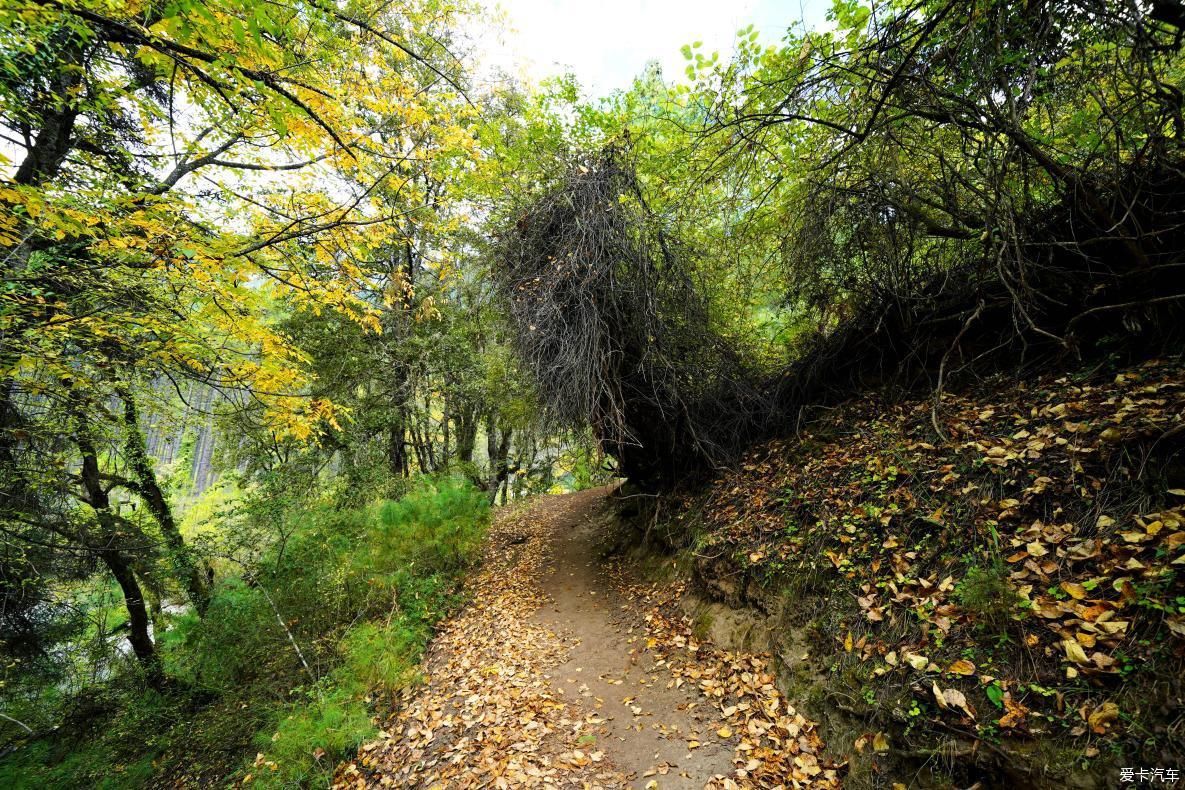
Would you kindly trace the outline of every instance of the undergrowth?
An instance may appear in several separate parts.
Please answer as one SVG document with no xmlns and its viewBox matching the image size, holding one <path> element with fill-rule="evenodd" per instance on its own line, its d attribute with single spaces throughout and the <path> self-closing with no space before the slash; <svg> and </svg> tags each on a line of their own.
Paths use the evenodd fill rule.
<svg viewBox="0 0 1185 790">
<path fill-rule="evenodd" d="M 173 617 L 158 641 L 169 681 L 162 691 L 147 690 L 128 661 L 107 682 L 93 685 L 64 703 L 58 729 L 19 745 L 0 760 L 0 787 L 29 788 L 128 787 L 218 784 L 237 777 L 259 787 L 326 786 L 338 761 L 375 733 L 368 702 L 374 693 L 391 692 L 415 681 L 419 659 L 437 621 L 455 604 L 459 577 L 477 556 L 488 519 L 487 499 L 463 480 L 422 478 L 401 500 L 343 508 L 331 502 L 292 508 L 283 514 L 282 538 L 266 548 L 262 560 L 218 580 L 205 618 L 189 612 Z"/>
</svg>

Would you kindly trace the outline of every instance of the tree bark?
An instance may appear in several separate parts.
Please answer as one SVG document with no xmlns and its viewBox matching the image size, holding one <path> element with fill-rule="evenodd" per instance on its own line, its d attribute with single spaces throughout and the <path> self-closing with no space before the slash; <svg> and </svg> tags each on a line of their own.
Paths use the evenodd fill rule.
<svg viewBox="0 0 1185 790">
<path fill-rule="evenodd" d="M 150 683 L 158 686 L 164 677 L 149 629 L 150 620 L 146 609 L 144 596 L 130 564 L 116 545 L 119 538 L 118 522 L 111 508 L 108 491 L 103 488 L 97 450 L 91 438 L 86 417 L 76 410 L 75 415 L 78 422 L 75 440 L 81 454 L 81 479 L 87 504 L 91 507 L 101 528 L 100 545 L 96 552 L 112 574 L 121 589 L 128 614 L 129 642 Z"/>
<path fill-rule="evenodd" d="M 473 406 L 466 404 L 459 409 L 455 418 L 456 424 L 456 456 L 461 463 L 468 464 L 472 463 L 476 443 L 477 425 L 476 410 Z"/>
<path fill-rule="evenodd" d="M 128 388 L 120 386 L 117 390 L 124 407 L 125 450 L 133 473 L 136 492 L 145 503 L 157 522 L 170 552 L 172 562 L 179 581 L 184 585 L 189 599 L 199 616 L 204 616 L 208 607 L 209 593 L 202 570 L 183 538 L 167 498 L 158 481 L 152 461 L 147 454 L 144 438 L 134 397 Z"/>
<path fill-rule="evenodd" d="M 491 479 L 489 485 L 490 503 L 494 504 L 497 500 L 498 493 L 508 476 L 509 469 L 508 458 L 509 449 L 513 431 L 508 427 L 499 428 L 496 413 L 490 412 L 487 421 L 487 451 L 489 458 Z M 505 494 L 502 501 L 504 505 L 506 501 Z"/>
<path fill-rule="evenodd" d="M 391 474 L 395 476 L 407 477 L 410 471 L 408 462 L 404 421 L 401 414 L 397 414 L 397 416 L 390 420 L 387 427 L 387 453 L 388 467 Z"/>
<path fill-rule="evenodd" d="M 153 685 L 158 686 L 163 679 L 162 669 L 149 630 L 149 618 L 143 594 L 138 581 L 128 562 L 118 550 L 107 549 L 99 551 L 99 556 L 115 578 L 122 591 L 129 618 L 129 639 L 133 652 Z M 100 523 L 104 519 L 100 515 Z"/>
</svg>

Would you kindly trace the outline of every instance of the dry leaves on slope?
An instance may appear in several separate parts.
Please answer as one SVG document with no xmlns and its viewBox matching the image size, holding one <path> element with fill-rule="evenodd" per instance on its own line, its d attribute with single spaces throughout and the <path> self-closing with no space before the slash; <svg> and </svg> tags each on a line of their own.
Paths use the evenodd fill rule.
<svg viewBox="0 0 1185 790">
<path fill-rule="evenodd" d="M 659 665 L 669 669 L 672 685 L 691 684 L 716 707 L 723 723 L 715 732 L 722 739 L 735 738 L 732 776 L 713 776 L 705 786 L 711 790 L 730 788 L 839 788 L 838 770 L 823 755 L 823 745 L 814 725 L 795 710 L 776 688 L 768 657 L 726 651 L 695 639 L 688 621 L 675 604 L 684 590 L 681 584 L 645 588 L 619 580 L 623 593 L 643 609 L 647 635 L 646 646 L 657 656 Z"/>
</svg>

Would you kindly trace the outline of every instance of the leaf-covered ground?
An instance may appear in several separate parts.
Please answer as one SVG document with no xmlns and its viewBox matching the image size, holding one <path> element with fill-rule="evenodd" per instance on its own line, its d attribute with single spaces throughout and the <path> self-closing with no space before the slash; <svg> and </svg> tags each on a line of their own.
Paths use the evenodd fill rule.
<svg viewBox="0 0 1185 790">
<path fill-rule="evenodd" d="M 695 577 L 715 598 L 769 609 L 778 600 L 791 612 L 786 621 L 813 640 L 814 663 L 832 689 L 822 695 L 871 721 L 898 724 L 900 748 L 926 743 L 926 734 L 962 734 L 982 746 L 982 755 L 1056 736 L 1057 754 L 1033 757 L 1086 773 L 1135 764 L 1179 765 L 1183 751 L 1181 677 L 1185 637 L 1185 373 L 1179 362 L 1157 361 L 1134 367 L 1015 382 L 992 382 L 973 392 L 946 395 L 934 416 L 929 399 L 892 403 L 868 399 L 843 407 L 795 439 L 774 442 L 750 454 L 740 468 L 717 479 L 707 496 L 689 497 L 677 521 L 694 537 Z M 847 744 L 828 744 L 835 754 L 876 754 L 873 731 Z M 935 417 L 947 440 L 935 434 Z"/>
<path fill-rule="evenodd" d="M 559 497 L 544 497 L 525 508 L 503 511 L 492 528 L 485 564 L 469 585 L 471 601 L 438 635 L 424 664 L 425 682 L 403 694 L 381 726 L 381 738 L 363 746 L 354 760 L 338 769 L 335 787 L 483 787 L 796 788 L 837 786 L 836 771 L 826 758 L 813 724 L 796 712 L 775 687 L 767 658 L 721 651 L 696 639 L 674 605 L 681 591 L 680 584 L 642 585 L 629 574 L 600 563 L 597 549 L 612 518 L 605 509 L 607 489 Z"/>
</svg>

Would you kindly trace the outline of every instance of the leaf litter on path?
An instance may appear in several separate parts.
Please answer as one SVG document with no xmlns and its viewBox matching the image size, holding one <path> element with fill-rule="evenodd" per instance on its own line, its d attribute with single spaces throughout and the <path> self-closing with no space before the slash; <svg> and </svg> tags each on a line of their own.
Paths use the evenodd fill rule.
<svg viewBox="0 0 1185 790">
<path fill-rule="evenodd" d="M 812 724 L 784 700 L 774 686 L 766 658 L 722 651 L 691 637 L 689 623 L 673 614 L 680 585 L 640 589 L 624 583 L 587 592 L 590 599 L 616 595 L 626 600 L 624 619 L 638 622 L 645 630 L 644 646 L 616 657 L 628 667 L 645 652 L 653 662 L 632 676 L 619 698 L 588 693 L 589 684 L 618 689 L 623 681 L 616 672 L 593 672 L 589 665 L 572 666 L 580 642 L 564 624 L 549 623 L 539 610 L 555 604 L 540 582 L 554 562 L 556 530 L 568 529 L 606 496 L 603 490 L 534 500 L 527 507 L 503 511 L 492 526 L 484 565 L 467 585 L 471 602 L 442 628 L 426 657 L 424 683 L 405 692 L 397 710 L 383 723 L 380 738 L 363 746 L 354 760 L 339 768 L 334 788 L 388 787 L 475 788 L 544 787 L 665 787 L 689 784 L 711 788 L 783 788 L 838 787 L 837 770 L 821 756 L 822 744 Z M 614 762 L 628 751 L 620 731 L 639 742 L 655 737 L 678 743 L 683 757 L 720 748 L 719 773 L 696 776 L 694 767 L 708 762 L 656 757 L 650 767 L 625 773 Z M 681 687 L 689 694 L 680 711 L 662 709 L 674 698 L 664 690 Z M 558 668 L 576 682 L 577 694 L 565 694 Z"/>
</svg>

